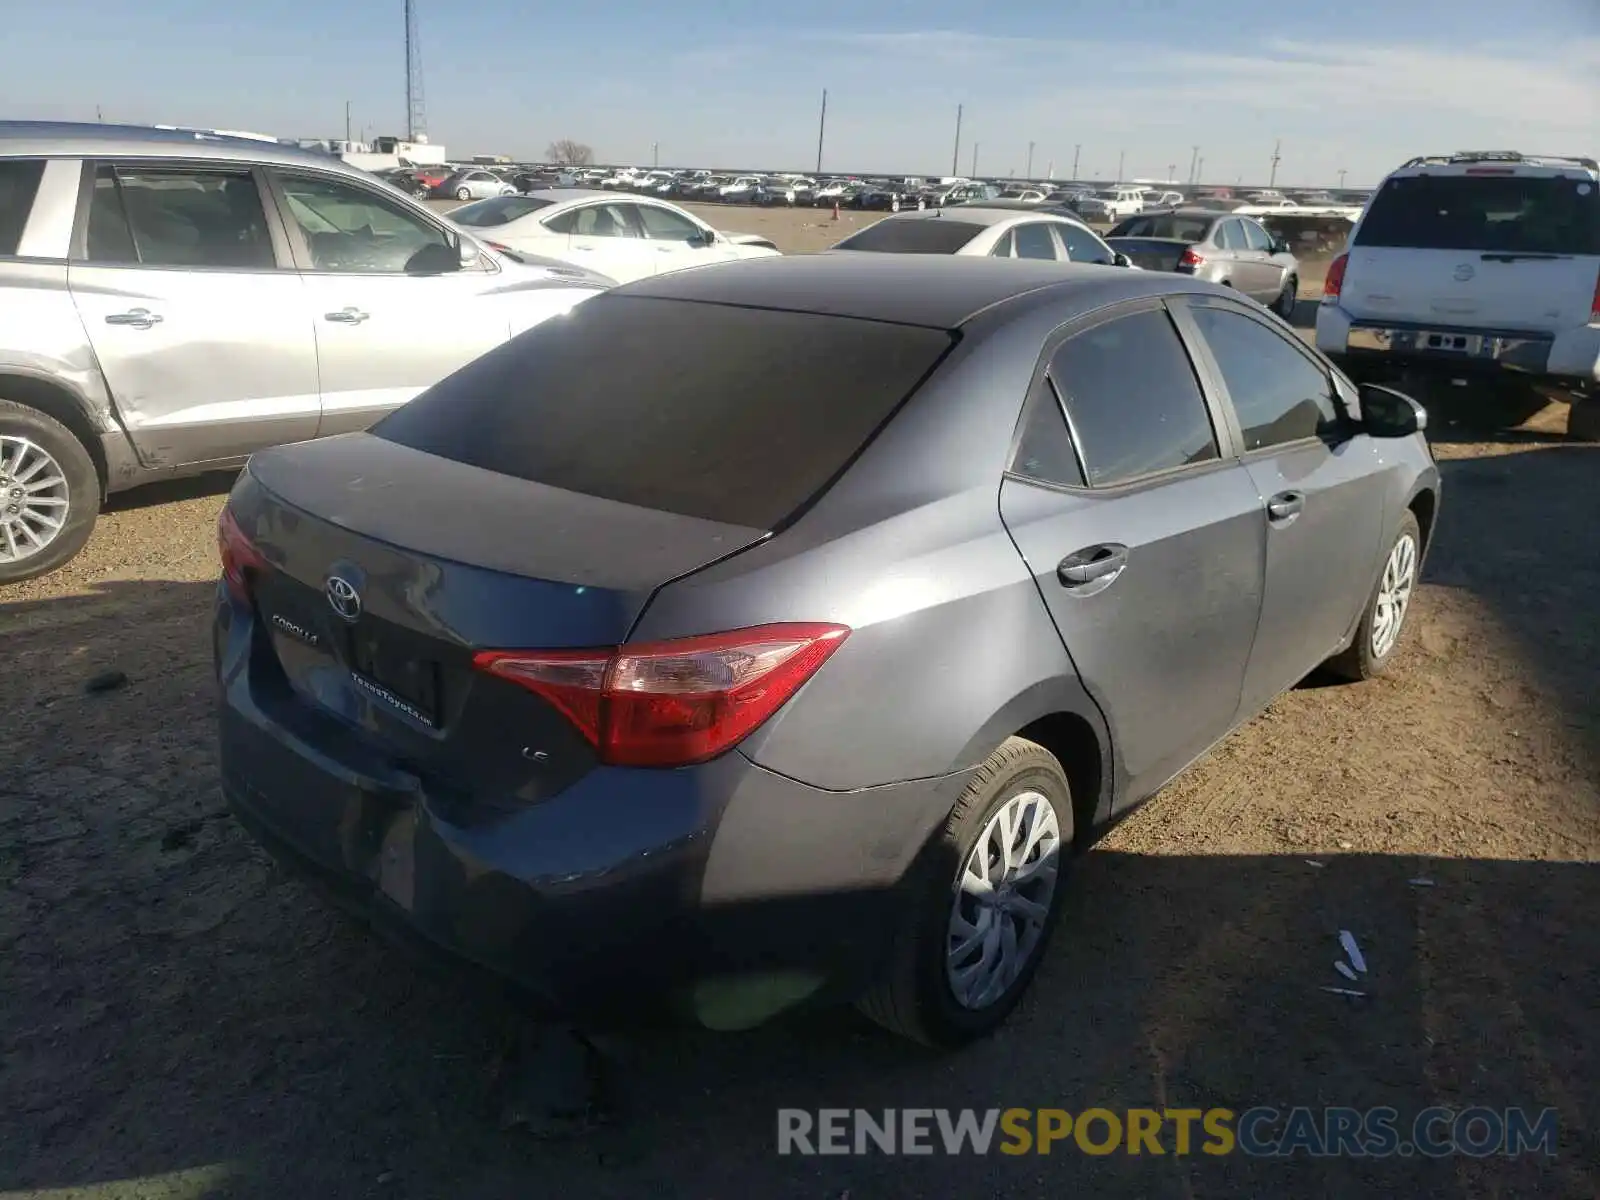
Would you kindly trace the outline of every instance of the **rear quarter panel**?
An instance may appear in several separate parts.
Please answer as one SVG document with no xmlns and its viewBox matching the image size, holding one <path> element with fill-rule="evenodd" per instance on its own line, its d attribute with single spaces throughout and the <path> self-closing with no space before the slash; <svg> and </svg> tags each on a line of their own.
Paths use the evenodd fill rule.
<svg viewBox="0 0 1600 1200">
<path fill-rule="evenodd" d="M 766 543 L 668 586 L 649 604 L 632 638 L 663 638 L 785 620 L 841 622 L 853 630 L 845 643 L 790 703 L 741 745 L 742 752 L 763 767 L 823 789 L 845 790 L 946 775 L 973 767 L 1020 727 L 1051 712 L 1074 711 L 1100 729 L 1098 712 L 1077 680 L 1031 575 L 999 519 L 1000 483 L 1018 413 L 1046 333 L 1060 318 L 1006 329 L 969 355 L 962 346 L 832 489 L 795 524 Z"/>
</svg>

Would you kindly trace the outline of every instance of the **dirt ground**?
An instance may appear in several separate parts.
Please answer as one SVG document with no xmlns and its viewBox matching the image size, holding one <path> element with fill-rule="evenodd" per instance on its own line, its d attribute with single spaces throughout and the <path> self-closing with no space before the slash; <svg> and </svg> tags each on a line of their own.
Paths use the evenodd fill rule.
<svg viewBox="0 0 1600 1200">
<path fill-rule="evenodd" d="M 507 999 L 420 968 L 336 914 L 267 860 L 223 810 L 217 794 L 207 629 L 216 566 L 212 528 L 229 480 L 157 488 L 117 500 L 83 556 L 57 575 L 0 592 L 0 1193 L 10 1197 L 193 1198 L 803 1197 L 820 1200 L 953 1196 L 1256 1197 L 1600 1196 L 1600 869 L 1600 449 L 1563 439 L 1564 408 L 1533 397 L 1489 401 L 1448 391 L 1430 397 L 1445 486 L 1438 533 L 1394 673 L 1360 687 L 1309 679 L 1102 839 L 1073 871 L 1068 910 L 1034 990 L 998 1037 L 945 1058 L 899 1044 L 848 1011 L 799 1016 L 744 1035 L 644 1032 L 620 1046 L 627 1102 L 617 1125 L 580 1140 L 547 1143 L 497 1126 L 493 1082 L 499 1056 L 524 1023 Z M 1059 1146 L 1050 1157 L 781 1158 L 774 1152 L 777 1107 L 1274 1107 L 1393 1105 L 1406 1119 L 1428 1105 L 1556 1108 L 1559 1154 L 1551 1159 L 1092 1157 Z M 713 210 L 729 229 L 778 229 L 790 249 L 811 245 L 819 215 Z M 1365 1000 L 1332 995 L 1338 930 L 1354 932 L 1369 962 Z M 126 673 L 124 686 L 92 693 L 85 683 L 106 670 Z"/>
</svg>

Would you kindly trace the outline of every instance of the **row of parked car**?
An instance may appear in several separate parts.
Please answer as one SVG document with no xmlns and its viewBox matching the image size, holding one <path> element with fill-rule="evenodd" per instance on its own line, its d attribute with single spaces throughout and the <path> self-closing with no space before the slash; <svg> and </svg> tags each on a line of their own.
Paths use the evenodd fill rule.
<svg viewBox="0 0 1600 1200">
<path fill-rule="evenodd" d="M 350 166 L 284 147 L 175 130 L 0 124 L 0 582 L 51 570 L 82 546 L 104 493 L 163 476 L 247 463 L 221 515 L 213 637 L 222 789 L 242 822 L 282 862 L 319 880 L 373 920 L 510 978 L 552 1010 L 589 1019 L 662 1008 L 715 1028 L 745 1028 L 798 1004 L 857 999 L 874 1021 L 925 1044 L 956 1046 L 997 1028 L 1029 986 L 1061 914 L 1072 850 L 1097 826 L 1140 802 L 1318 665 L 1360 681 L 1393 663 L 1441 501 L 1421 406 L 1397 390 L 1350 376 L 1417 365 L 1546 373 L 1586 387 L 1600 379 L 1600 168 L 1594 161 L 1460 156 L 1412 161 L 1385 182 L 1329 278 L 1313 350 L 1234 280 L 1206 281 L 1181 260 L 1228 250 L 1237 213 L 1180 208 L 1108 242 L 1071 214 L 1000 198 L 891 215 L 821 254 L 655 272 L 625 288 L 583 266 L 518 252 L 490 236 L 524 219 L 561 221 L 550 238 L 631 240 L 662 255 L 705 233 L 661 224 L 667 201 L 601 189 L 490 196 L 481 205 L 545 201 L 500 223 L 451 222 Z M 1125 236 L 1151 256 L 1146 270 L 1112 244 Z"/>
</svg>

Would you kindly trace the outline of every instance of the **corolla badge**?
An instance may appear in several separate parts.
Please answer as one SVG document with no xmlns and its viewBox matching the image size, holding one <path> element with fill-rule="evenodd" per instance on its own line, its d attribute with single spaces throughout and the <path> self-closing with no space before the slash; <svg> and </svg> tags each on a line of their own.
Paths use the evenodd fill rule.
<svg viewBox="0 0 1600 1200">
<path fill-rule="evenodd" d="M 325 594 L 331 607 L 336 614 L 348 622 L 355 622 L 359 617 L 362 610 L 361 598 L 353 583 L 341 576 L 335 574 L 327 576 L 324 587 Z"/>
<path fill-rule="evenodd" d="M 1458 266 L 1453 272 L 1453 276 L 1456 281 L 1463 282 L 1471 280 L 1475 275 L 1475 270 L 1471 264 L 1463 263 Z"/>
</svg>

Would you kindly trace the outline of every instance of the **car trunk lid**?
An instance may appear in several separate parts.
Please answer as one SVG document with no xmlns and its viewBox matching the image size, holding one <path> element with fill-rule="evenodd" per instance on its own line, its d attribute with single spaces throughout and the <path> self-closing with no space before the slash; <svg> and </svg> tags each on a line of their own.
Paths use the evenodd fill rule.
<svg viewBox="0 0 1600 1200">
<path fill-rule="evenodd" d="M 1112 237 L 1105 239 L 1111 248 L 1128 256 L 1135 265 L 1146 270 L 1172 272 L 1178 271 L 1180 259 L 1192 243 L 1176 238 Z"/>
<path fill-rule="evenodd" d="M 621 643 L 656 587 L 762 539 L 765 531 L 661 512 L 529 482 L 435 456 L 365 433 L 271 450 L 255 457 L 229 504 L 240 529 L 270 566 L 254 575 L 252 597 L 260 626 L 258 662 L 266 676 L 281 671 L 282 700 L 341 718 L 401 755 L 411 769 L 502 794 L 576 775 L 594 765 L 593 750 L 561 712 L 530 691 L 473 669 L 473 652 L 484 647 L 590 648 Z"/>
</svg>

